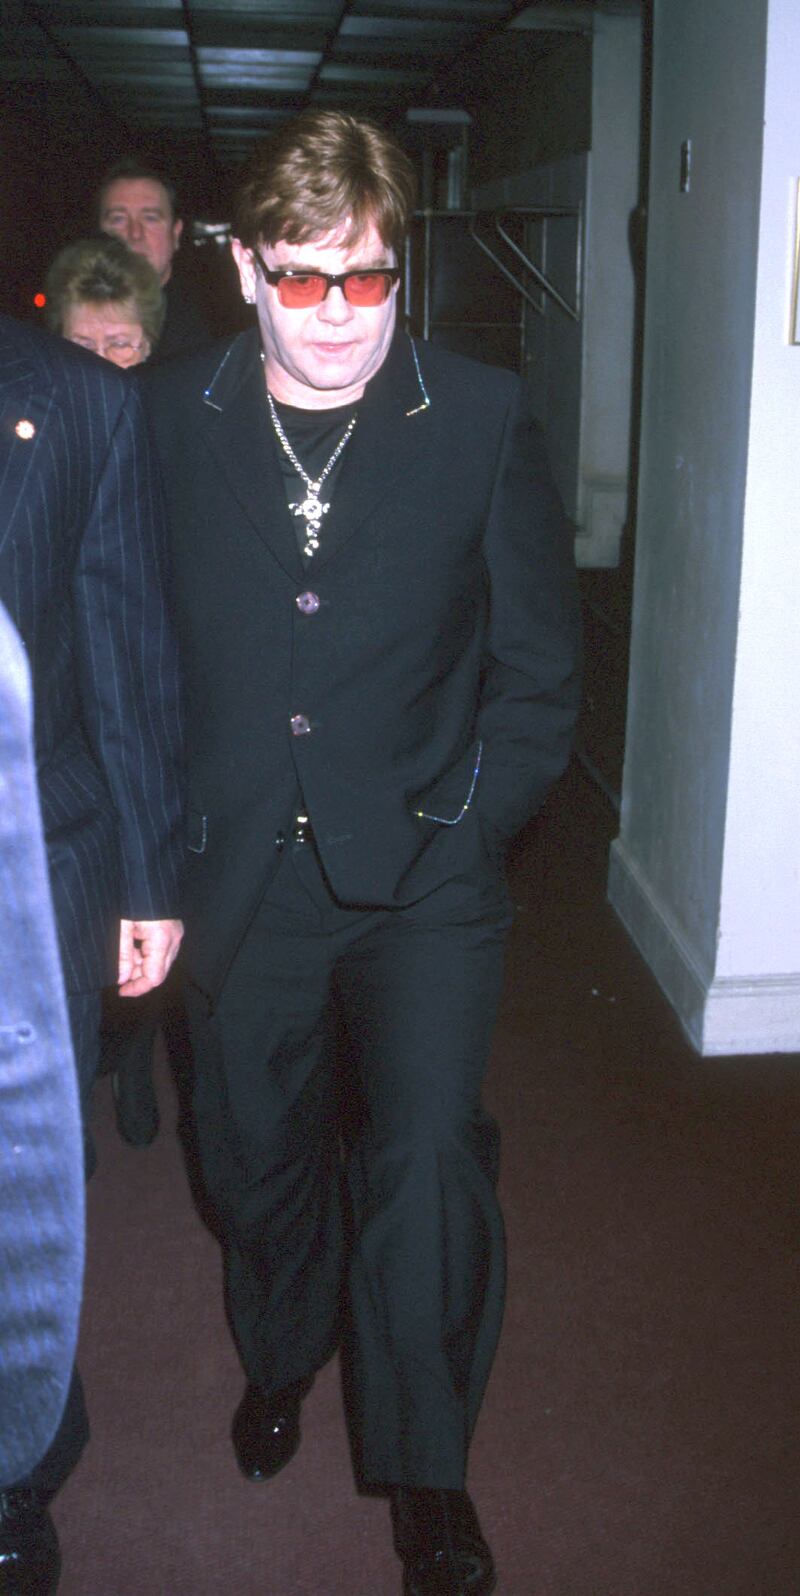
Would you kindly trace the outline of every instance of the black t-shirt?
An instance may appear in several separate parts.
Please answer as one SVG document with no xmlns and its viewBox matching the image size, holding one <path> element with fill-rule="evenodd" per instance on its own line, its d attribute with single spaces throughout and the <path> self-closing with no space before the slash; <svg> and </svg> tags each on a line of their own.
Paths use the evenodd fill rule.
<svg viewBox="0 0 800 1596">
<path fill-rule="evenodd" d="M 316 481 L 330 459 L 358 408 L 357 404 L 322 410 L 307 410 L 273 401 L 282 427 L 302 467 L 312 481 Z M 280 441 L 276 438 L 288 505 L 292 516 L 300 552 L 306 564 L 313 563 L 313 555 L 307 555 L 308 522 L 296 509 L 308 496 L 308 487 L 293 466 Z M 350 439 L 320 488 L 319 497 L 323 505 L 330 504 Z M 323 513 L 319 535 L 320 547 L 324 546 L 325 518 Z"/>
</svg>

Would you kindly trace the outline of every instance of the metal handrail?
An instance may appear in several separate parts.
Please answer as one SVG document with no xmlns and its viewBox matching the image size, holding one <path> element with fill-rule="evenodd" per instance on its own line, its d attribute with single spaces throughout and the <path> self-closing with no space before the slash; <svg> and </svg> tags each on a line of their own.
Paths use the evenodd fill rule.
<svg viewBox="0 0 800 1596">
<path fill-rule="evenodd" d="M 482 218 L 491 219 L 503 245 L 513 253 L 538 285 L 541 295 L 549 298 L 573 321 L 580 323 L 582 310 L 581 282 L 583 242 L 583 214 L 581 206 L 540 205 L 536 206 L 507 206 L 490 210 L 424 208 L 414 214 L 423 222 L 422 272 L 422 337 L 427 340 L 431 334 L 431 279 L 432 222 L 447 218 L 458 218 L 469 223 L 469 236 L 526 303 L 542 316 L 545 310 L 544 300 L 534 296 L 527 285 L 498 255 L 496 251 L 478 231 Z M 546 269 L 548 221 L 567 218 L 577 221 L 575 301 L 572 305 L 550 279 Z M 543 222 L 542 265 L 537 265 L 509 233 L 506 222 L 512 216 Z M 409 234 L 406 245 L 405 304 L 406 315 L 411 315 L 411 238 Z"/>
<path fill-rule="evenodd" d="M 580 207 L 513 207 L 491 214 L 499 237 L 513 252 L 545 293 L 574 321 L 579 323 L 581 319 L 582 212 Z M 570 305 L 548 277 L 520 247 L 503 226 L 503 220 L 508 214 L 523 215 L 528 219 L 549 220 L 564 217 L 578 218 L 578 234 L 576 254 L 576 280 L 575 305 Z M 469 231 L 471 238 L 526 301 L 540 315 L 544 313 L 544 307 L 504 263 L 486 241 L 478 235 L 477 225 L 482 212 L 473 212 Z"/>
</svg>

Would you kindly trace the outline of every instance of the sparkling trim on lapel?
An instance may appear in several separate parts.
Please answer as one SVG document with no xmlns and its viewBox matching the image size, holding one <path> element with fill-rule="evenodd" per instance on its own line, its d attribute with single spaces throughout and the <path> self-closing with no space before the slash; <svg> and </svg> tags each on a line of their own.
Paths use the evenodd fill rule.
<svg viewBox="0 0 800 1596">
<path fill-rule="evenodd" d="M 431 408 L 432 402 L 426 388 L 423 380 L 415 344 L 413 339 L 409 334 L 409 340 L 416 370 L 416 375 L 423 398 L 423 403 L 406 411 L 406 417 L 409 418 Z"/>
<path fill-rule="evenodd" d="M 211 395 L 214 387 L 224 369 L 233 349 L 234 345 L 231 344 L 216 371 L 209 385 L 203 392 L 203 401 L 210 407 L 221 413 L 223 407 L 215 402 Z"/>
</svg>

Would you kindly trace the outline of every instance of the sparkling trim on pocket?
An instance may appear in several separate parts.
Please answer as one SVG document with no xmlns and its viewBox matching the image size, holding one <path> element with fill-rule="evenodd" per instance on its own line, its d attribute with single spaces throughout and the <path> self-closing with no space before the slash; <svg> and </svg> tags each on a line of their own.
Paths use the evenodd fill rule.
<svg viewBox="0 0 800 1596">
<path fill-rule="evenodd" d="M 476 760 L 468 793 L 459 813 L 453 818 L 444 817 L 419 809 L 414 811 L 416 818 L 425 818 L 442 825 L 451 826 L 457 825 L 464 817 L 469 809 L 474 795 L 481 764 L 483 744 L 479 741 L 477 749 Z"/>
</svg>

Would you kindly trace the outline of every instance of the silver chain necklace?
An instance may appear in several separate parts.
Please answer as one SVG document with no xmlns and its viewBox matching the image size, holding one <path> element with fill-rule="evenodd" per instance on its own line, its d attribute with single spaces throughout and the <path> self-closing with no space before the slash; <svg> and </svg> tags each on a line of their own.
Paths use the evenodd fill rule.
<svg viewBox="0 0 800 1596">
<path fill-rule="evenodd" d="M 344 433 L 327 463 L 316 480 L 312 480 L 300 463 L 279 420 L 271 393 L 267 389 L 267 395 L 272 422 L 279 441 L 294 468 L 306 486 L 307 496 L 303 501 L 288 504 L 294 515 L 304 517 L 306 524 L 306 541 L 303 552 L 308 558 L 312 557 L 319 547 L 319 534 L 323 515 L 329 511 L 330 501 L 323 503 L 319 497 L 320 489 L 345 447 L 356 425 L 357 413 L 352 416 Z"/>
</svg>

